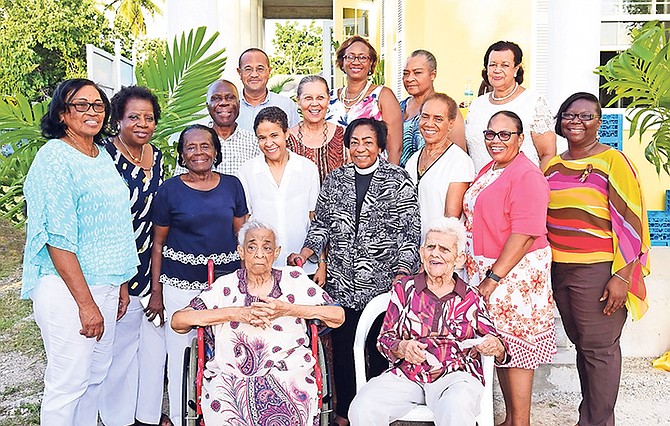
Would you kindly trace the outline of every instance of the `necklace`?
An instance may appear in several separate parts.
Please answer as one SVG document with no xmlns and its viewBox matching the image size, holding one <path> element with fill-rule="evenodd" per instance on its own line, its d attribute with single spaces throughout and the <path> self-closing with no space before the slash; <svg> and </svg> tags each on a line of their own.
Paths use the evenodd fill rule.
<svg viewBox="0 0 670 426">
<path fill-rule="evenodd" d="M 368 91 L 372 83 L 370 80 L 368 80 L 365 87 L 358 94 L 351 98 L 347 98 L 345 94 L 348 92 L 348 86 L 343 87 L 340 92 L 339 100 L 344 104 L 347 109 L 349 109 L 359 102 Z"/>
<path fill-rule="evenodd" d="M 429 154 L 425 148 L 425 146 L 421 151 L 421 153 L 417 163 L 417 168 L 420 175 L 423 175 L 426 171 L 434 162 L 440 155 L 442 155 L 451 144 L 451 142 L 447 141 L 448 143 L 445 149 L 440 149 L 436 150 Z M 423 167 L 418 166 L 423 162 Z M 424 153 L 426 153 L 427 158 L 424 157 Z"/>
<path fill-rule="evenodd" d="M 142 145 L 140 152 L 139 158 L 135 157 L 129 149 L 129 148 L 125 143 L 119 134 L 117 136 L 119 140 L 125 149 L 126 151 L 130 156 L 134 163 L 138 164 L 142 163 L 143 157 L 144 149 L 146 145 Z"/>
<path fill-rule="evenodd" d="M 328 127 L 327 122 L 324 122 L 323 135 L 323 142 L 321 146 L 313 148 L 311 149 L 317 149 L 327 145 L 327 139 Z M 303 135 L 302 131 L 303 127 L 303 122 L 302 120 L 299 124 L 298 132 L 297 137 L 298 135 L 298 143 L 308 148 L 312 148 L 311 147 L 307 147 L 303 142 Z"/>
<path fill-rule="evenodd" d="M 86 155 L 93 158 L 97 155 L 97 151 L 96 153 L 97 148 L 94 142 L 92 145 L 89 152 L 82 147 L 77 141 L 77 139 L 73 133 L 68 129 L 66 129 L 66 134 L 72 142 L 73 143 L 75 148 Z"/>
<path fill-rule="evenodd" d="M 517 90 L 519 86 L 518 82 L 516 82 L 515 85 L 514 89 L 507 95 L 499 98 L 495 96 L 495 89 L 492 93 L 491 91 L 491 98 L 496 101 L 502 101 L 508 99 L 512 96 L 514 95 L 514 94 Z"/>
</svg>

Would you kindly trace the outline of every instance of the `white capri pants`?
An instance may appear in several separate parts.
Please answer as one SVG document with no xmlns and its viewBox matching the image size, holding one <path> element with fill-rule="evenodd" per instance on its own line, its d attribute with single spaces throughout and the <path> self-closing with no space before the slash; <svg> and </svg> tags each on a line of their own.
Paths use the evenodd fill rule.
<svg viewBox="0 0 670 426">
<path fill-rule="evenodd" d="M 172 316 L 175 312 L 184 308 L 189 304 L 192 299 L 200 294 L 202 290 L 186 290 L 167 285 L 163 285 L 163 291 L 164 303 L 166 311 L 166 325 L 165 336 L 167 348 L 167 362 L 168 388 L 170 415 L 171 420 L 176 426 L 182 423 L 182 387 L 183 361 L 184 349 L 191 344 L 191 340 L 196 336 L 195 330 L 191 330 L 188 334 L 177 334 L 170 326 Z"/>
<path fill-rule="evenodd" d="M 40 329 L 47 357 L 47 363 L 44 379 L 44 394 L 41 407 L 41 426 L 89 426 L 97 424 L 100 391 L 101 385 L 107 374 L 112 358 L 112 346 L 114 337 L 118 305 L 119 287 L 112 285 L 98 285 L 89 287 L 94 300 L 104 318 L 104 332 L 100 341 L 82 336 L 79 332 L 81 328 L 78 308 L 72 295 L 64 282 L 59 276 L 49 275 L 39 279 L 37 286 L 31 295 L 35 320 Z"/>
<path fill-rule="evenodd" d="M 124 316 L 117 322 L 113 348 L 113 358 L 107 377 L 102 385 L 100 405 L 100 416 L 106 426 L 126 426 L 134 424 L 136 419 L 144 423 L 159 424 L 162 406 L 165 361 L 166 357 L 164 327 L 156 327 L 147 320 L 138 296 L 130 296 L 130 303 Z"/>
<path fill-rule="evenodd" d="M 386 372 L 372 379 L 362 387 L 352 402 L 348 414 L 351 426 L 387 426 L 392 422 L 408 413 L 418 404 L 425 404 L 433 413 L 435 426 L 474 426 L 476 417 L 480 411 L 480 402 L 485 386 L 471 374 L 461 371 L 446 374 L 434 382 L 430 383 L 419 383 L 411 381 L 405 377 Z"/>
</svg>

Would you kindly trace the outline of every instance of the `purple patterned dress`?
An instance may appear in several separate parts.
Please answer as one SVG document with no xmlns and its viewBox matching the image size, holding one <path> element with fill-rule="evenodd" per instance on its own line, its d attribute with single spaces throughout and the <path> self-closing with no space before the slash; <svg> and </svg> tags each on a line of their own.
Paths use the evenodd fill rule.
<svg viewBox="0 0 670 426">
<path fill-rule="evenodd" d="M 287 425 L 304 426 L 318 424 L 319 414 L 316 383 L 314 377 L 314 360 L 309 345 L 305 320 L 293 317 L 283 317 L 273 320 L 271 328 L 262 329 L 244 323 L 228 322 L 213 326 L 215 349 L 213 356 L 206 364 L 202 406 L 206 424 L 240 426 L 252 425 L 256 426 Z M 329 295 L 307 277 L 301 269 L 290 267 L 271 270 L 275 285 L 268 296 L 287 302 L 303 305 L 318 305 L 335 304 Z M 191 302 L 193 309 L 215 309 L 219 307 L 247 306 L 260 299 L 247 293 L 246 271 L 241 269 L 215 281 L 210 290 L 205 291 Z"/>
</svg>

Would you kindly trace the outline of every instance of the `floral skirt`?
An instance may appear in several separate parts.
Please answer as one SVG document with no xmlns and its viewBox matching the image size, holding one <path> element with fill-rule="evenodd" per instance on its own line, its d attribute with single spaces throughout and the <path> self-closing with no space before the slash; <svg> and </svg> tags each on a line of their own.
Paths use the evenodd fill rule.
<svg viewBox="0 0 670 426">
<path fill-rule="evenodd" d="M 489 313 L 496 328 L 506 342 L 512 359 L 505 367 L 529 369 L 536 369 L 540 363 L 550 363 L 556 351 L 556 340 L 554 314 L 554 305 L 551 288 L 550 270 L 551 266 L 551 248 L 547 247 L 527 253 L 522 259 L 499 284 L 490 296 L 488 306 Z M 478 285 L 484 277 L 487 270 L 496 260 L 468 253 L 467 270 L 471 285 Z"/>
</svg>

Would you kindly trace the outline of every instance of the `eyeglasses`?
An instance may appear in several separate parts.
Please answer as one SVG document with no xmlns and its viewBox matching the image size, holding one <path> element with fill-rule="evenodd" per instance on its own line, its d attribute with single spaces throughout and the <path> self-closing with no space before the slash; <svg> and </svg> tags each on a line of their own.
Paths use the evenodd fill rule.
<svg viewBox="0 0 670 426">
<path fill-rule="evenodd" d="M 265 73 L 268 69 L 267 67 L 261 65 L 256 67 L 246 66 L 242 68 L 242 73 L 246 75 L 249 75 L 254 73 L 255 72 L 257 74 L 261 74 Z"/>
<path fill-rule="evenodd" d="M 78 112 L 83 113 L 87 111 L 92 108 L 94 112 L 99 113 L 105 112 L 106 106 L 104 103 L 100 102 L 91 103 L 87 102 L 77 102 L 73 103 L 66 103 L 66 105 L 71 106 Z"/>
<path fill-rule="evenodd" d="M 483 133 L 485 139 L 491 141 L 495 140 L 496 135 L 501 142 L 509 141 L 513 134 L 519 135 L 523 132 L 512 132 L 504 130 L 497 132 L 490 130 L 484 130 Z"/>
<path fill-rule="evenodd" d="M 343 56 L 344 61 L 351 63 L 356 61 L 357 59 L 362 65 L 362 63 L 366 63 L 371 60 L 370 56 L 364 55 L 359 55 L 347 54 Z"/>
<path fill-rule="evenodd" d="M 592 120 L 597 117 L 597 116 L 591 113 L 583 113 L 577 114 L 566 112 L 562 112 L 561 114 L 561 118 L 565 120 L 570 121 L 574 120 L 576 118 L 580 121 L 588 121 Z"/>
</svg>

